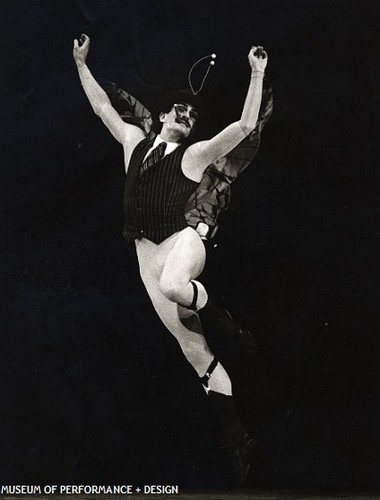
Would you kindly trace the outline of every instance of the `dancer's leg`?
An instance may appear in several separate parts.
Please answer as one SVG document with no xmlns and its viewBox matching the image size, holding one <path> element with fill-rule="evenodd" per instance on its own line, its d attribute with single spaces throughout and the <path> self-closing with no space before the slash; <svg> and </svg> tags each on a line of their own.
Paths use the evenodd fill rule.
<svg viewBox="0 0 380 500">
<path fill-rule="evenodd" d="M 168 253 L 161 274 L 159 283 L 161 292 L 170 300 L 184 306 L 188 306 L 192 305 L 194 297 L 194 285 L 190 282 L 198 277 L 205 265 L 206 254 L 203 242 L 197 232 L 193 229 L 189 227 L 179 232 L 175 242 Z M 207 293 L 203 285 L 197 282 L 196 287 L 197 296 L 192 309 L 198 309 L 202 307 L 206 304 L 208 298 Z"/>
<path fill-rule="evenodd" d="M 160 283 L 161 274 L 166 262 L 167 258 L 177 239 L 176 234 L 174 237 L 167 240 L 160 245 L 156 245 L 150 241 L 144 239 L 136 242 L 137 253 L 140 267 L 140 274 L 155 309 L 161 320 L 169 331 L 177 340 L 186 358 L 196 371 L 200 377 L 203 377 L 214 358 L 213 354 L 210 350 L 203 335 L 197 316 L 194 313 L 194 320 L 198 321 L 198 325 L 196 331 L 187 329 L 179 319 L 177 304 L 169 299 L 161 292 Z M 227 395 L 232 395 L 232 390 L 230 378 L 219 362 L 209 381 L 209 389 Z"/>
<path fill-rule="evenodd" d="M 252 440 L 243 427 L 235 407 L 232 395 L 232 387 L 230 378 L 221 363 L 217 361 L 208 346 L 199 323 L 197 329 L 187 329 L 179 317 L 177 304 L 166 297 L 162 292 L 160 284 L 161 277 L 170 253 L 179 237 L 178 235 L 174 235 L 160 245 L 156 245 L 148 240 L 143 240 L 136 242 L 137 253 L 139 261 L 141 277 L 158 315 L 167 328 L 177 340 L 186 358 L 196 371 L 208 393 L 211 402 L 217 414 L 226 437 L 226 443 L 232 458 L 236 480 L 240 484 L 244 483 L 249 467 L 249 456 L 252 446 Z M 198 316 L 193 312 L 193 319 L 199 322 Z"/>
</svg>

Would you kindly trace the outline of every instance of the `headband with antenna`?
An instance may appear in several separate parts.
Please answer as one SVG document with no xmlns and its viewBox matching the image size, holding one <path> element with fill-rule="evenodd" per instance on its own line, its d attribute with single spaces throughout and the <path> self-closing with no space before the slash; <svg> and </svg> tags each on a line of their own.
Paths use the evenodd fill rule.
<svg viewBox="0 0 380 500">
<path fill-rule="evenodd" d="M 191 68 L 188 74 L 188 82 L 191 90 L 194 96 L 196 96 L 203 88 L 206 79 L 211 69 L 211 67 L 215 65 L 216 54 L 215 53 L 204 56 L 197 61 L 196 61 Z M 209 58 L 211 58 L 205 74 L 201 82 L 201 84 L 198 90 L 195 90 L 192 84 L 191 78 L 192 74 L 193 71 L 198 64 L 202 61 Z"/>
</svg>

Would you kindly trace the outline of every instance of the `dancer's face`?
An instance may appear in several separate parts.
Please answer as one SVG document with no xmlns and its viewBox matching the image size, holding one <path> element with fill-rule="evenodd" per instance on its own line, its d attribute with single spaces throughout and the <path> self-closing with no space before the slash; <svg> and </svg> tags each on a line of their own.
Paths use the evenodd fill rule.
<svg viewBox="0 0 380 500">
<path fill-rule="evenodd" d="M 198 113 L 194 107 L 186 103 L 175 103 L 169 113 L 161 113 L 160 118 L 161 122 L 163 123 L 163 127 L 167 130 L 171 130 L 175 131 L 184 138 L 188 137 L 193 130 L 198 117 Z"/>
<path fill-rule="evenodd" d="M 174 104 L 173 109 L 176 115 L 176 123 L 184 123 L 191 131 L 194 127 L 198 117 L 198 113 L 194 107 L 188 104 L 178 103 L 180 104 Z"/>
</svg>

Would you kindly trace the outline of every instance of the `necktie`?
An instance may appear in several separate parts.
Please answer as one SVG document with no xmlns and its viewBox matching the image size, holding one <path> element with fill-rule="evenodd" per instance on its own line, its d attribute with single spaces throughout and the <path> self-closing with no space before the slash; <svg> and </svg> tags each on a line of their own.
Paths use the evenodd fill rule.
<svg viewBox="0 0 380 500">
<path fill-rule="evenodd" d="M 152 166 L 162 159 L 165 153 L 166 147 L 166 142 L 162 142 L 155 148 L 154 148 L 143 162 L 141 170 L 142 174 L 143 173 L 147 172 Z"/>
</svg>

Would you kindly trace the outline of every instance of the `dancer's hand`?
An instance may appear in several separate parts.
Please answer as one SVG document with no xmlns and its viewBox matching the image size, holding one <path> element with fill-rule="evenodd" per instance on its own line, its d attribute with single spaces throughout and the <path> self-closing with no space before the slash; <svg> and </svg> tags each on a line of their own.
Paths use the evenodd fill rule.
<svg viewBox="0 0 380 500">
<path fill-rule="evenodd" d="M 268 61 L 268 57 L 266 52 L 262 46 L 252 46 L 252 47 L 248 55 L 248 60 L 252 70 L 252 72 L 260 72 L 264 73 Z"/>
<path fill-rule="evenodd" d="M 82 34 L 79 40 L 75 39 L 74 38 L 73 55 L 74 59 L 77 65 L 77 66 L 84 65 L 86 62 L 90 46 L 90 39 L 86 34 Z"/>
</svg>

